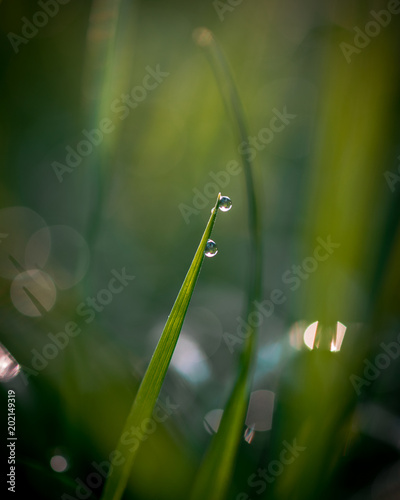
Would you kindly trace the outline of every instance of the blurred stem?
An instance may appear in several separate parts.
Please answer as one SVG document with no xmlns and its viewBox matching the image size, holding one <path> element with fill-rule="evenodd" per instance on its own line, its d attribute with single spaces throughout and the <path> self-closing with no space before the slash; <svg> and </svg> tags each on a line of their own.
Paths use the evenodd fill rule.
<svg viewBox="0 0 400 500">
<path fill-rule="evenodd" d="M 227 404 L 217 433 L 214 437 L 199 470 L 192 492 L 191 500 L 221 500 L 225 498 L 232 474 L 235 460 L 243 429 L 248 403 L 252 378 L 251 371 L 255 354 L 256 336 L 256 329 L 249 326 L 250 334 L 247 338 L 240 357 L 238 375 Z M 228 112 L 231 116 L 235 129 L 237 140 L 241 142 L 248 142 L 248 137 L 243 110 L 233 77 L 226 59 L 221 48 L 213 35 L 208 29 L 200 28 L 194 32 L 195 41 L 206 50 L 206 54 L 213 70 Z M 254 179 L 254 168 L 250 159 L 246 155 L 241 155 L 246 183 L 250 245 L 250 263 L 246 313 L 246 319 L 255 308 L 255 302 L 260 298 L 262 279 L 262 243 L 260 213 L 258 204 L 259 200 Z"/>
<path fill-rule="evenodd" d="M 221 47 L 209 29 L 201 28 L 195 34 L 196 40 L 199 45 L 205 48 L 205 52 L 218 84 L 225 106 L 234 126 L 237 143 L 248 142 L 249 137 L 243 108 L 232 73 Z M 253 302 L 261 295 L 262 273 L 262 237 L 259 204 L 260 197 L 257 192 L 255 181 L 255 171 L 253 163 L 247 155 L 241 155 L 241 159 L 245 176 L 247 196 L 250 249 L 251 256 L 249 274 L 249 303 Z"/>
<path fill-rule="evenodd" d="M 91 11 L 87 36 L 85 68 L 83 78 L 83 98 L 87 115 L 91 124 L 91 128 L 98 128 L 101 118 L 107 115 L 109 105 L 108 100 L 117 68 L 113 64 L 115 53 L 117 30 L 121 4 L 121 0 L 94 0 Z M 94 248 L 99 231 L 103 210 L 105 186 L 109 183 L 104 177 L 107 173 L 107 167 L 110 162 L 113 146 L 105 140 L 96 147 L 91 157 L 90 171 L 92 181 L 90 195 L 92 199 L 88 220 L 86 234 L 90 249 Z"/>
</svg>

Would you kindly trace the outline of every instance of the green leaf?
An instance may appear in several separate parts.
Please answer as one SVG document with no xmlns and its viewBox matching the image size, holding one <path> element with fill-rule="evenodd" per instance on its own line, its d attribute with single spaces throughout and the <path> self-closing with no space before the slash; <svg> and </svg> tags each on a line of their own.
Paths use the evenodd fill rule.
<svg viewBox="0 0 400 500">
<path fill-rule="evenodd" d="M 247 410 L 252 379 L 252 369 L 255 350 L 256 330 L 249 325 L 250 334 L 247 338 L 240 357 L 238 375 L 227 404 L 218 430 L 211 443 L 197 475 L 191 496 L 191 500 L 223 500 L 226 496 L 232 475 L 238 447 L 243 434 L 243 428 Z M 207 28 L 200 28 L 195 33 L 195 41 L 205 49 L 220 88 L 225 104 L 234 124 L 239 143 L 247 142 L 248 136 L 242 107 L 235 83 L 225 57 L 213 34 Z M 252 162 L 246 155 L 242 155 L 242 159 L 246 183 L 248 207 L 249 233 L 250 240 L 249 279 L 245 319 L 255 310 L 255 301 L 259 299 L 261 290 L 262 265 L 261 227 L 256 186 L 260 184 L 255 181 Z"/>
<path fill-rule="evenodd" d="M 158 397 L 180 333 L 189 304 L 202 264 L 207 241 L 210 237 L 215 221 L 218 210 L 218 204 L 221 196 L 220 192 L 197 250 L 169 316 L 161 336 L 142 381 L 120 437 L 131 428 L 140 426 L 144 419 L 151 417 Z M 125 462 L 119 467 L 115 467 L 114 472 L 108 477 L 102 498 L 106 500 L 119 500 L 123 495 L 138 448 L 133 452 L 128 449 L 127 445 L 122 443 L 121 438 L 116 449 Z"/>
</svg>

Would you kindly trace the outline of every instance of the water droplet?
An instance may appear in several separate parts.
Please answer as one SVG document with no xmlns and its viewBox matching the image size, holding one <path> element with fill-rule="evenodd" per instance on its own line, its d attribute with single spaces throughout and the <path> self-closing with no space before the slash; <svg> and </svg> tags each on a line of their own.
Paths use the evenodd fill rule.
<svg viewBox="0 0 400 500">
<path fill-rule="evenodd" d="M 209 239 L 206 244 L 205 251 L 205 255 L 208 257 L 213 257 L 218 253 L 218 249 L 216 244 L 213 240 Z"/>
<path fill-rule="evenodd" d="M 221 196 L 218 206 L 218 207 L 221 211 L 226 212 L 230 210 L 232 206 L 232 202 L 230 198 L 226 196 Z"/>
</svg>

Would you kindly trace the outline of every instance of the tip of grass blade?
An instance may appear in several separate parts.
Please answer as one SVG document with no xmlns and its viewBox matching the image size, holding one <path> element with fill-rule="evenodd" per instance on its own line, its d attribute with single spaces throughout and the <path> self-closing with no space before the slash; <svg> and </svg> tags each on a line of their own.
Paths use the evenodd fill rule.
<svg viewBox="0 0 400 500">
<path fill-rule="evenodd" d="M 212 231 L 216 218 L 218 206 L 221 198 L 221 193 L 219 193 L 214 207 L 193 259 L 165 325 L 159 341 L 153 354 L 129 413 L 116 450 L 124 460 L 120 468 L 116 469 L 108 478 L 102 496 L 102 500 L 120 500 L 126 488 L 137 451 L 141 446 L 137 446 L 134 450 L 128 449 L 122 438 L 130 429 L 140 427 L 145 419 L 151 418 L 155 406 L 175 348 L 177 343 L 190 301 L 204 258 L 206 245 Z"/>
</svg>

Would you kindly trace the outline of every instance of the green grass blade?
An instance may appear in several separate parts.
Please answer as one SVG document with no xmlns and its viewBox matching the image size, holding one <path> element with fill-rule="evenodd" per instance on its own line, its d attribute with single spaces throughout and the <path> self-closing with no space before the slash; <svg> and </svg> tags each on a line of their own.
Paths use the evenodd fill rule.
<svg viewBox="0 0 400 500">
<path fill-rule="evenodd" d="M 256 330 L 251 328 L 240 358 L 238 376 L 227 404 L 217 433 L 212 441 L 200 468 L 192 491 L 191 500 L 223 500 L 226 496 L 232 474 L 238 447 L 242 436 L 244 423 L 247 410 L 252 376 L 252 363 L 255 351 Z M 231 116 L 236 127 L 237 137 L 240 142 L 247 141 L 248 137 L 242 107 L 233 78 L 225 57 L 219 45 L 209 30 L 202 28 L 195 33 L 195 39 L 200 46 L 204 47 L 214 72 L 228 111 Z M 255 309 L 255 301 L 260 298 L 262 273 L 262 254 L 261 225 L 258 206 L 258 197 L 256 192 L 253 167 L 249 158 L 245 154 L 242 158 L 245 175 L 248 206 L 250 245 L 250 262 L 248 292 L 248 299 L 245 318 Z"/>
<path fill-rule="evenodd" d="M 142 381 L 123 430 L 121 436 L 132 427 L 140 426 L 144 419 L 151 417 L 158 397 L 180 333 L 189 304 L 204 258 L 204 252 L 207 241 L 210 237 L 215 221 L 218 210 L 218 205 L 221 195 L 219 194 L 207 225 L 190 267 L 169 316 L 161 336 Z M 121 438 L 116 449 L 124 459 L 124 463 L 111 474 L 107 480 L 102 498 L 104 500 L 119 500 L 122 496 L 126 487 L 135 456 L 139 447 L 132 453 L 127 446 L 122 443 Z"/>
</svg>

